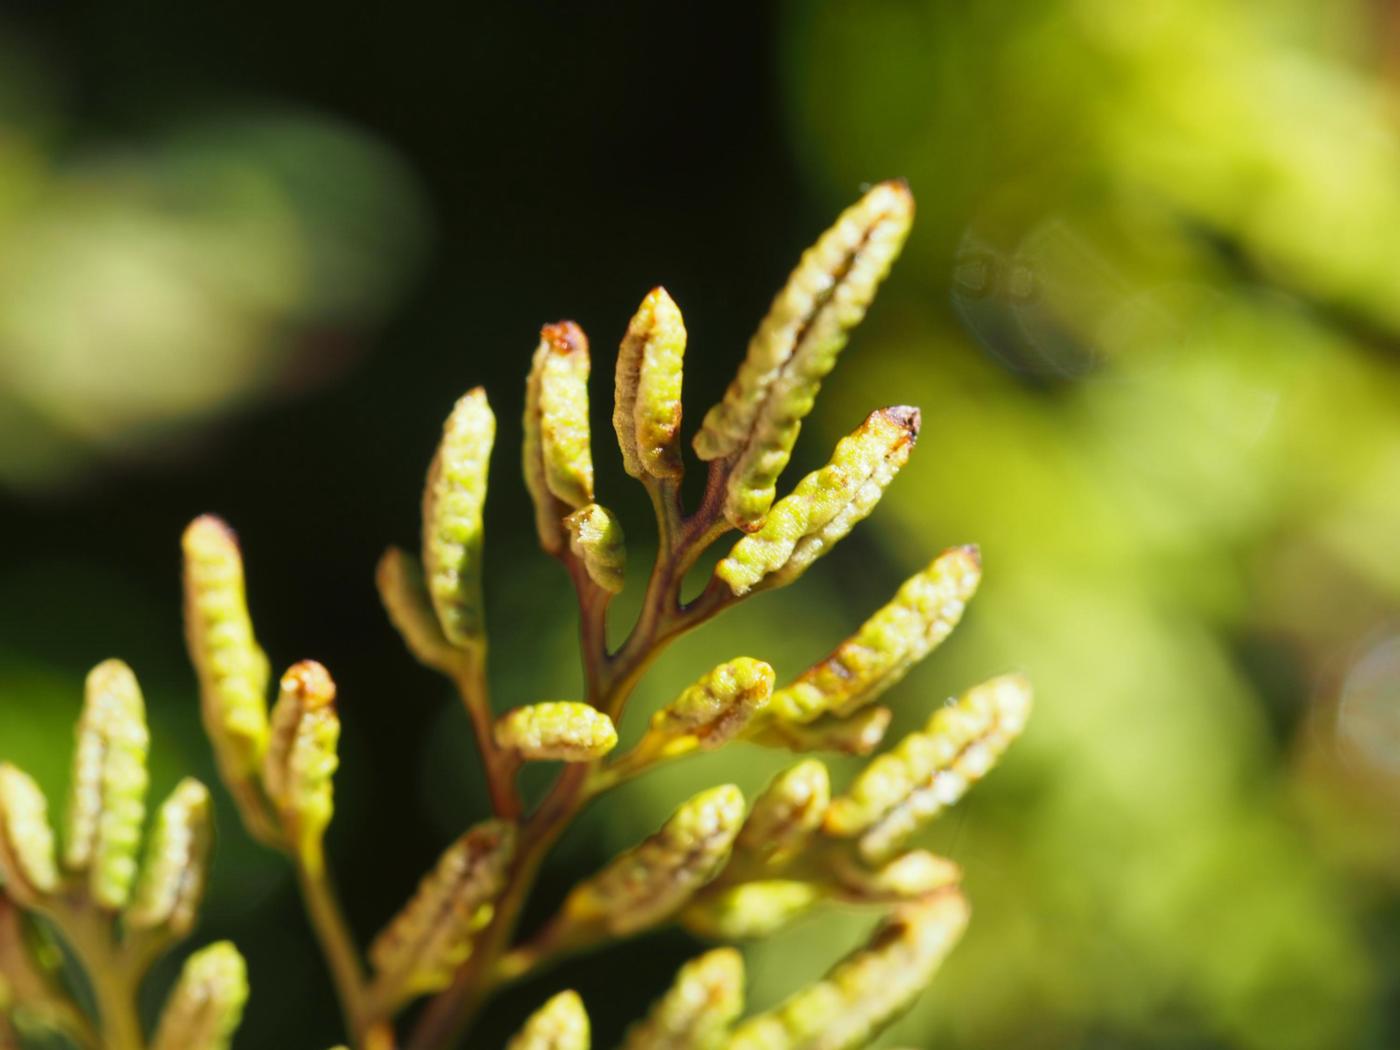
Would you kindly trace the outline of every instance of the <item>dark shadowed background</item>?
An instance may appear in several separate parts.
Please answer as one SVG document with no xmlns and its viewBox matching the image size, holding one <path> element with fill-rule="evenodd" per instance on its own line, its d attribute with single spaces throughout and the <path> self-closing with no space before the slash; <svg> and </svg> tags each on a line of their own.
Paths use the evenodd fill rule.
<svg viewBox="0 0 1400 1050">
<path fill-rule="evenodd" d="M 615 343 L 647 289 L 662 282 L 687 315 L 687 418 L 694 422 L 723 389 L 754 325 L 800 251 L 870 181 L 907 176 L 920 206 L 914 238 L 803 432 L 789 482 L 878 404 L 919 403 L 926 423 L 915 457 L 869 524 L 791 590 L 761 598 L 665 656 L 623 732 L 706 667 L 742 651 L 792 674 L 830 647 L 944 545 L 981 542 L 987 580 L 960 632 L 896 693 L 900 728 L 982 676 L 1020 666 L 1038 683 L 1038 710 L 1024 742 L 931 840 L 966 867 L 973 929 L 921 1005 L 881 1044 L 981 1048 L 1386 1048 L 1400 1040 L 1400 367 L 1400 20 L 1390 2 L 1275 0 L 796 3 L 772 5 L 507 4 L 446 14 L 423 8 L 9 1 L 0 23 L 0 757 L 23 763 L 60 799 L 84 672 L 108 655 L 131 662 L 148 695 L 157 798 L 184 772 L 215 780 L 181 640 L 177 538 L 190 517 L 215 510 L 240 531 L 255 623 L 275 665 L 319 658 L 340 681 L 344 735 L 331 848 L 353 926 L 367 940 L 484 801 L 464 718 L 442 682 L 413 664 L 379 610 L 371 570 L 386 543 L 413 543 L 421 478 L 443 417 L 461 391 L 483 383 L 501 421 L 487 522 L 494 681 L 500 706 L 577 694 L 571 589 L 536 548 L 517 464 L 522 384 L 540 324 L 575 318 L 593 338 L 595 454 L 601 497 L 623 515 L 636 573 L 647 563 L 648 507 L 611 452 L 608 396 Z M 221 794 L 217 871 L 197 943 L 232 936 L 248 957 L 253 993 L 239 1047 L 325 1047 L 340 1039 L 335 1006 L 284 864 L 248 843 Z M 602 953 L 500 999 L 472 1045 L 497 1046 L 529 1008 L 566 980 L 588 1001 L 600 1045 L 609 1045 L 697 946 L 673 931 Z M 664 817 L 687 790 L 727 777 L 756 790 L 781 758 L 737 750 L 650 779 L 597 806 L 558 852 L 534 912 Z M 748 949 L 755 1006 L 773 1002 L 859 940 L 868 916 L 831 915 Z M 168 960 L 147 988 L 153 1011 L 179 960 Z"/>
</svg>

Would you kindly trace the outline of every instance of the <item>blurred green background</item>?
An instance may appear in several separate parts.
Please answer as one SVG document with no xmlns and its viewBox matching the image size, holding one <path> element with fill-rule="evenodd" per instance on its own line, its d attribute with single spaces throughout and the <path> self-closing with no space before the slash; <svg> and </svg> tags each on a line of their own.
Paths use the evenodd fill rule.
<svg viewBox="0 0 1400 1050">
<path fill-rule="evenodd" d="M 763 597 L 670 652 L 641 691 L 628 726 L 717 659 L 754 654 L 790 676 L 828 649 L 942 546 L 978 541 L 987 579 L 959 633 L 898 690 L 899 728 L 981 676 L 1020 666 L 1036 680 L 1039 707 L 1024 741 L 931 839 L 966 868 L 975 922 L 932 992 L 881 1044 L 959 1048 L 1389 1048 L 1400 1044 L 1400 9 L 1392 0 L 1081 0 L 610 6 L 528 2 L 452 12 L 255 3 L 224 9 L 165 0 L 19 1 L 0 24 L 0 757 L 19 760 L 60 798 L 84 671 L 107 655 L 127 658 L 148 691 L 158 793 L 185 771 L 214 780 L 180 639 L 177 540 L 187 519 L 211 509 L 237 526 L 246 549 L 254 620 L 275 664 L 320 658 L 341 681 L 345 730 L 332 849 L 355 930 L 370 937 L 449 838 L 484 809 L 464 718 L 440 681 L 413 665 L 381 615 L 370 574 L 384 544 L 413 542 L 420 481 L 442 417 L 461 390 L 484 382 L 502 422 L 489 515 L 489 596 L 498 705 L 575 695 L 578 685 L 568 582 L 535 548 L 516 464 L 522 384 L 539 324 L 571 316 L 593 336 L 600 496 L 623 515 L 637 571 L 647 562 L 648 508 L 608 449 L 611 349 L 647 288 L 664 282 L 687 314 L 689 420 L 719 395 L 764 307 L 800 251 L 868 181 L 907 176 L 920 214 L 904 257 L 803 430 L 793 478 L 878 404 L 918 403 L 926 423 L 915 457 L 870 522 L 792 590 Z M 217 871 L 199 941 L 232 935 L 248 955 L 254 992 L 239 1047 L 324 1047 L 339 1038 L 334 1004 L 284 866 L 250 845 L 223 805 Z M 730 778 L 755 791 L 781 758 L 739 749 L 646 780 L 596 808 L 563 844 L 535 910 L 663 818 L 688 788 Z M 606 1046 L 697 947 L 673 932 L 603 953 L 500 1000 L 473 1045 L 490 1046 L 563 980 L 580 988 Z M 833 914 L 748 949 L 754 1004 L 771 1003 L 860 939 L 869 916 Z M 175 960 L 147 988 L 155 1009 Z"/>
</svg>

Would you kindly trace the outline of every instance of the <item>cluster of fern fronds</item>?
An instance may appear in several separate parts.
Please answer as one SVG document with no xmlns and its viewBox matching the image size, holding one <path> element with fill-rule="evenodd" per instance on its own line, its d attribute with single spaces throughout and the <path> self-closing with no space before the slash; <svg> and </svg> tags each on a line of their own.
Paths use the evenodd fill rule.
<svg viewBox="0 0 1400 1050">
<path fill-rule="evenodd" d="M 873 753 L 892 717 L 876 700 L 954 629 L 981 576 L 976 548 L 955 546 L 939 555 L 832 653 L 779 687 L 769 664 L 743 655 L 707 671 L 655 716 L 636 745 L 619 753 L 617 725 L 637 682 L 667 643 L 750 595 L 791 583 L 870 513 L 915 446 L 920 414 L 909 406 L 878 409 L 836 446 L 830 461 L 777 499 L 777 483 L 820 385 L 904 243 L 914 207 L 902 183 L 874 186 L 803 257 L 758 330 L 736 377 L 692 440 L 709 471 L 704 497 L 690 513 L 682 506 L 681 392 L 686 333 L 679 309 L 662 288 L 649 293 L 628 326 L 617 359 L 613 420 L 627 473 L 647 488 L 660 538 L 635 625 L 616 649 L 607 644 L 607 609 L 628 575 L 618 518 L 595 498 L 589 419 L 587 338 L 572 322 L 544 327 L 526 387 L 524 468 L 541 544 L 572 576 L 580 609 L 583 686 L 579 699 L 534 703 L 498 714 L 489 697 L 481 586 L 482 514 L 496 421 L 480 388 L 461 397 L 448 418 L 424 488 L 421 553 L 390 549 L 376 576 L 387 612 L 415 657 L 454 682 L 474 726 L 494 812 L 451 844 L 363 955 L 341 917 L 322 845 L 332 815 L 339 726 L 335 684 L 323 665 L 303 660 L 281 675 L 270 707 L 270 665 L 255 637 L 245 601 L 243 564 L 232 530 L 213 516 L 195 519 L 184 536 L 187 635 L 218 770 L 250 834 L 290 859 L 343 1006 L 349 1041 L 358 1050 L 438 1050 L 455 1045 L 489 995 L 565 956 L 674 921 L 716 941 L 761 937 L 826 902 L 874 906 L 888 913 L 870 942 L 777 1007 L 744 1019 L 742 956 L 723 946 L 694 959 L 625 1039 L 632 1050 L 832 1050 L 863 1045 L 917 998 L 968 919 L 954 863 L 905 842 L 983 775 L 1022 728 L 1031 704 L 1028 683 L 1014 674 L 978 685 L 932 713 L 925 726 L 874 758 L 836 795 L 823 762 L 808 756 L 780 774 L 749 804 L 732 784 L 684 800 L 660 829 L 574 888 L 540 931 L 521 939 L 517 923 L 542 861 L 573 816 L 612 786 L 684 757 L 737 742 L 798 752 Z M 136 991 L 152 961 L 194 928 L 211 849 L 209 792 L 185 779 L 146 824 L 148 737 L 140 688 L 126 665 L 108 660 L 89 675 L 60 850 L 38 785 L 14 765 L 0 765 L 0 1048 L 36 1031 L 58 1032 L 80 1048 L 214 1050 L 229 1046 L 248 993 L 243 961 L 230 943 L 191 954 L 149 1040 L 136 1010 Z M 546 1002 L 510 1045 L 516 1050 L 585 1050 L 591 1037 L 583 1003 L 568 990 Z M 684 577 L 706 550 L 735 529 L 741 533 L 697 596 L 682 595 Z M 523 763 L 563 763 L 543 801 L 526 808 L 516 784 Z M 65 951 L 88 977 L 91 1006 L 81 1008 L 59 972 Z M 413 1026 L 395 1029 L 400 1012 L 425 996 Z"/>
</svg>

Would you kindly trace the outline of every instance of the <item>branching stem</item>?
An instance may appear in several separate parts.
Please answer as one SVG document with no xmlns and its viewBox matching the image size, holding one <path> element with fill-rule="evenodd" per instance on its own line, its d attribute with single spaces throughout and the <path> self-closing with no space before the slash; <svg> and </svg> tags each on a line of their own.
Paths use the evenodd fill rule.
<svg viewBox="0 0 1400 1050">
<path fill-rule="evenodd" d="M 710 619 L 734 600 L 726 587 L 711 585 L 688 605 L 680 599 L 685 577 L 711 543 L 730 528 L 720 513 L 724 478 L 723 469 L 712 469 L 704 501 L 693 516 L 684 517 L 677 482 L 668 478 L 648 482 L 661 540 L 639 617 L 628 637 L 614 653 L 607 650 L 606 629 L 607 594 L 595 586 L 574 558 L 565 559 L 579 595 L 581 639 L 587 700 L 616 721 L 642 675 L 670 642 Z M 449 986 L 428 1004 L 404 1050 L 441 1050 L 454 1044 L 494 988 L 522 977 L 555 958 L 568 947 L 544 939 L 510 951 L 510 943 L 542 862 L 572 819 L 599 792 L 595 762 L 567 765 L 541 804 L 523 824 L 517 854 L 506 889 L 497 902 L 494 917 L 475 942 L 472 954 Z"/>
<path fill-rule="evenodd" d="M 137 991 L 142 972 L 126 964 L 119 945 L 114 942 L 107 915 L 100 914 L 83 891 L 67 897 L 47 913 L 70 947 L 88 978 L 97 1012 L 101 1046 L 106 1050 L 145 1050 L 146 1044 L 137 1010 Z"/>
<path fill-rule="evenodd" d="M 394 1044 L 392 1028 L 387 1021 L 372 1015 L 365 977 L 360 957 L 325 865 L 317 859 L 310 863 L 300 857 L 293 857 L 298 883 L 309 919 L 327 962 L 354 1046 L 360 1050 L 391 1050 Z"/>
<path fill-rule="evenodd" d="M 515 767 L 496 745 L 494 737 L 494 720 L 486 671 L 486 656 L 483 642 L 480 647 L 463 651 L 461 659 L 457 663 L 452 677 L 472 723 L 485 774 L 494 812 L 499 818 L 510 820 L 517 819 L 521 812 L 521 802 L 515 784 Z"/>
</svg>

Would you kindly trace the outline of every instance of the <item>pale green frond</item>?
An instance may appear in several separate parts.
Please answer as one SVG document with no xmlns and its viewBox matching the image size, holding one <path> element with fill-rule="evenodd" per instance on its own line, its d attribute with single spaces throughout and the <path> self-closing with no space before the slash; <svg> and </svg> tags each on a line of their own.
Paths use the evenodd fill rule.
<svg viewBox="0 0 1400 1050">
<path fill-rule="evenodd" d="M 589 1020 L 581 999 L 575 992 L 569 990 L 557 994 L 529 1018 L 520 1032 L 515 1035 L 507 1046 L 507 1050 L 589 1050 L 591 1037 Z"/>
<path fill-rule="evenodd" d="M 595 925 L 618 937 L 652 926 L 676 912 L 702 886 L 717 874 L 726 860 L 743 819 L 744 803 L 740 790 L 731 784 L 707 790 L 685 802 L 658 832 L 611 862 L 599 873 L 577 886 L 566 900 L 562 914 L 565 923 L 576 926 Z"/>
<path fill-rule="evenodd" d="M 249 992 L 245 964 L 241 955 L 231 943 L 225 941 L 212 944 L 189 957 L 161 1015 L 152 1044 L 152 1050 L 228 1050 L 241 1020 Z"/>
<path fill-rule="evenodd" d="M 874 411 L 857 429 L 837 444 L 829 464 L 803 478 L 790 494 L 773 507 L 760 528 L 739 540 L 714 571 L 738 597 L 758 588 L 778 587 L 794 580 L 871 512 L 893 477 L 907 461 L 917 436 L 921 417 L 916 409 L 901 406 Z"/>
<path fill-rule="evenodd" d="M 243 563 L 235 535 L 225 523 L 211 514 L 193 520 L 183 534 L 185 621 L 188 648 L 199 679 L 203 721 L 224 778 L 232 784 L 250 782 L 257 774 L 268 739 L 267 696 L 270 668 L 266 657 L 255 638 L 246 602 Z"/>
<path fill-rule="evenodd" d="M 710 410 L 693 444 L 702 460 L 724 459 L 731 462 L 725 512 L 731 523 L 749 532 L 760 526 L 772 503 L 777 479 L 787 463 L 802 422 L 811 409 L 823 379 L 831 371 L 851 329 L 859 324 L 903 244 L 913 219 L 913 199 L 903 182 L 880 182 L 838 218 L 835 224 L 805 253 L 749 344 L 747 356 L 721 402 Z"/>
<path fill-rule="evenodd" d="M 119 660 L 107 660 L 95 667 L 86 678 L 84 709 L 77 725 L 64 856 L 65 866 L 73 871 L 87 873 L 90 895 L 99 906 L 114 911 L 125 906 L 136 878 L 148 782 L 146 762 L 149 742 L 143 697 L 132 669 Z"/>
<path fill-rule="evenodd" d="M 859 837 L 860 853 L 872 861 L 887 857 L 908 835 L 960 799 L 970 785 L 986 774 L 1024 727 L 1031 708 L 1031 687 L 1022 675 L 1008 675 L 982 683 L 934 713 L 923 730 L 906 736 L 894 749 L 873 759 L 843 795 L 832 802 L 824 822 L 824 831 L 836 837 Z"/>
<path fill-rule="evenodd" d="M 859 1050 L 914 1003 L 963 932 L 968 918 L 968 908 L 960 896 L 951 891 L 922 904 L 904 907 L 880 928 L 869 943 L 834 967 L 823 979 L 798 992 L 776 1008 L 744 1022 L 726 1045 L 726 1050 Z"/>
<path fill-rule="evenodd" d="M 709 952 L 687 963 L 679 970 L 671 987 L 652 1007 L 647 1017 L 629 1030 L 622 1050 L 718 1050 L 730 1026 L 742 1011 L 744 1002 L 744 966 L 741 954 L 732 948 L 721 948 Z"/>
<path fill-rule="evenodd" d="M 483 534 L 482 514 L 487 490 L 490 456 L 495 436 L 496 422 L 483 389 L 476 388 L 459 399 L 444 425 L 442 437 L 430 467 L 423 495 L 422 524 L 422 560 L 428 592 L 445 637 L 457 647 L 485 644 L 481 583 Z"/>
<path fill-rule="evenodd" d="M 564 518 L 562 524 L 568 535 L 570 551 L 583 565 L 590 578 L 601 589 L 614 594 L 622 590 L 625 576 L 626 550 L 621 526 L 614 514 L 599 504 L 591 503 Z"/>
<path fill-rule="evenodd" d="M 477 826 L 456 840 L 442 855 L 432 870 L 423 878 L 413 897 L 373 942 L 368 953 L 377 974 L 377 987 L 393 1002 L 446 987 L 457 967 L 469 956 L 473 935 L 491 919 L 493 903 L 504 887 L 516 840 L 515 827 L 503 822 L 491 821 Z"/>
<path fill-rule="evenodd" d="M 651 290 L 630 322 L 617 358 L 613 421 L 623 458 L 624 468 L 631 477 L 679 478 L 684 471 L 678 442 L 682 413 L 682 372 L 687 336 L 680 310 L 663 287 Z"/>
<path fill-rule="evenodd" d="M 579 702 L 544 702 L 511 710 L 496 721 L 494 733 L 497 746 L 528 760 L 559 760 L 569 762 L 582 762 L 602 757 L 615 747 L 618 739 L 616 729 L 608 716 L 587 704 Z"/>
<path fill-rule="evenodd" d="M 273 709 L 270 739 L 264 764 L 263 782 L 268 796 L 279 815 L 289 841 L 309 866 L 317 868 L 322 860 L 322 839 L 333 814 L 333 776 L 339 764 L 337 748 L 340 733 L 335 684 L 327 670 L 316 661 L 303 661 L 290 668 L 281 679 L 279 696 Z"/>
<path fill-rule="evenodd" d="M 975 546 L 952 547 L 935 558 L 928 567 L 905 582 L 894 597 L 831 654 L 775 693 L 772 708 L 774 718 L 790 722 L 809 723 L 824 715 L 848 716 L 870 703 L 903 678 L 910 669 L 946 639 L 956 626 L 981 579 L 980 554 Z"/>
<path fill-rule="evenodd" d="M 124 920 L 128 929 L 147 930 L 161 927 L 178 938 L 187 935 L 195 924 L 208 876 L 209 854 L 212 842 L 211 801 L 207 788 L 194 778 L 184 778 L 159 808 L 147 845 L 146 857 Z"/>
</svg>

